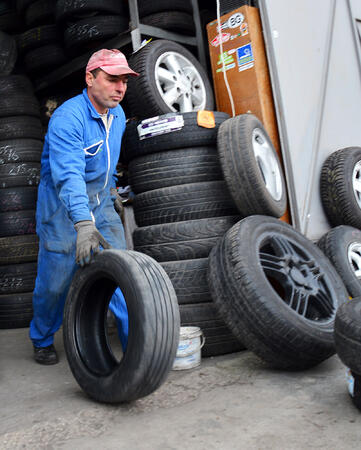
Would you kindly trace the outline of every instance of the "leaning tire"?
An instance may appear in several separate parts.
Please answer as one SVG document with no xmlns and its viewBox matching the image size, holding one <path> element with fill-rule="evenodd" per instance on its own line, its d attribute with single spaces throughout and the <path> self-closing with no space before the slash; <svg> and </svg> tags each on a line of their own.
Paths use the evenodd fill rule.
<svg viewBox="0 0 361 450">
<path fill-rule="evenodd" d="M 349 225 L 357 228 L 361 228 L 361 189 L 359 186 L 361 178 L 361 147 L 348 147 L 339 150 L 331 154 L 326 160 L 322 167 L 320 185 L 321 199 L 325 213 L 331 225 L 335 226 L 342 225 Z"/>
<path fill-rule="evenodd" d="M 270 139 L 262 124 L 253 114 L 244 114 L 229 119 L 221 124 L 218 133 L 218 150 L 225 180 L 232 196 L 242 216 L 260 214 L 280 217 L 284 214 L 286 207 L 286 190 L 280 162 Z"/>
<path fill-rule="evenodd" d="M 127 94 L 131 115 L 141 119 L 171 112 L 188 112 L 202 110 L 213 110 L 214 102 L 212 88 L 204 69 L 194 56 L 186 49 L 178 43 L 164 40 L 157 40 L 148 44 L 130 58 L 129 63 L 130 67 L 141 75 L 138 80 L 130 79 Z"/>
<path fill-rule="evenodd" d="M 347 292 L 337 273 L 323 254 L 314 244 L 287 224 L 276 219 L 264 216 L 249 216 L 233 226 L 210 253 L 208 279 L 213 300 L 225 322 L 242 343 L 274 367 L 293 370 L 311 367 L 329 357 L 335 352 L 333 336 L 334 320 L 338 305 L 347 300 Z"/>
<path fill-rule="evenodd" d="M 75 378 L 84 391 L 96 401 L 114 403 L 131 401 L 149 394 L 159 387 L 165 379 L 172 366 L 176 354 L 179 335 L 179 313 L 175 293 L 169 278 L 159 264 L 145 255 L 131 251 L 105 250 L 98 255 L 90 265 L 76 273 L 70 287 L 65 307 L 63 331 L 64 335 L 64 346 L 69 364 Z M 116 361 L 109 347 L 104 327 L 108 304 L 114 289 L 119 286 L 125 297 L 128 311 L 129 331 L 127 349 L 121 362 Z"/>
</svg>

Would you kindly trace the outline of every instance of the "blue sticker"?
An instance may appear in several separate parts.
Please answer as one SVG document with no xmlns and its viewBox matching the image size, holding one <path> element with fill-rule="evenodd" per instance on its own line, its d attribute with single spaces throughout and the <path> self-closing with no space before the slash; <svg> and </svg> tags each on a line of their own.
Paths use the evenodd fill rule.
<svg viewBox="0 0 361 450">
<path fill-rule="evenodd" d="M 237 59 L 239 70 L 240 71 L 241 71 L 245 70 L 254 66 L 254 59 L 252 50 L 251 43 L 250 43 L 238 48 L 237 49 Z"/>
</svg>

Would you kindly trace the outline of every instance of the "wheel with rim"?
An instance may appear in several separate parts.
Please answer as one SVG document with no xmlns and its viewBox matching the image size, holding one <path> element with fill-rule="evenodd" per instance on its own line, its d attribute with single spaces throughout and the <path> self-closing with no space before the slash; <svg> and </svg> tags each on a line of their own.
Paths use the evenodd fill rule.
<svg viewBox="0 0 361 450">
<path fill-rule="evenodd" d="M 141 118 L 151 117 L 170 112 L 189 112 L 201 110 L 212 110 L 214 104 L 212 88 L 204 69 L 194 56 L 180 44 L 164 40 L 157 40 L 148 44 L 130 58 L 129 65 L 141 76 L 136 80 L 130 79 L 127 94 L 131 115 Z"/>
<path fill-rule="evenodd" d="M 276 219 L 265 216 L 249 216 L 232 227 L 211 252 L 209 258 L 208 280 L 214 303 L 228 326 L 244 345 L 274 367 L 293 370 L 311 367 L 331 356 L 335 351 L 333 335 L 336 311 L 339 305 L 347 300 L 347 292 L 338 274 L 319 248 L 289 225 Z"/>
<path fill-rule="evenodd" d="M 321 173 L 320 185 L 321 199 L 325 213 L 331 225 L 335 226 L 342 225 L 349 225 L 357 228 L 361 228 L 361 147 L 348 147 L 340 150 L 333 153 L 328 157 L 323 165 Z"/>
<path fill-rule="evenodd" d="M 269 137 L 261 122 L 252 114 L 243 114 L 224 121 L 220 126 L 218 133 L 218 150 L 224 177 L 233 198 L 242 216 L 257 214 L 262 214 L 280 217 L 284 214 L 286 207 L 286 189 L 280 161 Z"/>
</svg>

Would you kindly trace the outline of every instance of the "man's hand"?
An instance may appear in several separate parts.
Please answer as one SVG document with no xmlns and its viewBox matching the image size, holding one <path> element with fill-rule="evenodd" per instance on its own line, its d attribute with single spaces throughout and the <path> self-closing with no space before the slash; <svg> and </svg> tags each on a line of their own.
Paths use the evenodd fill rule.
<svg viewBox="0 0 361 450">
<path fill-rule="evenodd" d="M 112 188 L 110 189 L 111 197 L 113 200 L 114 204 L 114 208 L 116 212 L 117 212 L 123 223 L 124 213 L 124 206 L 121 198 L 117 190 L 118 189 Z"/>
<path fill-rule="evenodd" d="M 89 264 L 91 259 L 92 253 L 94 254 L 98 253 L 100 249 L 99 246 L 100 245 L 105 249 L 112 248 L 97 229 L 93 221 L 79 221 L 74 226 L 77 232 L 76 251 L 76 263 L 82 266 Z"/>
</svg>

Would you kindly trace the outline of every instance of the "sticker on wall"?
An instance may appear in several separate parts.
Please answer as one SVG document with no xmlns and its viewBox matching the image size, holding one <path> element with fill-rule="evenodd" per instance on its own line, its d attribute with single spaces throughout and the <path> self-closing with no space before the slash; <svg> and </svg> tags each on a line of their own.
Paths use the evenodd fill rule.
<svg viewBox="0 0 361 450">
<path fill-rule="evenodd" d="M 225 65 L 223 70 L 223 67 L 222 67 L 216 70 L 216 73 L 223 72 L 223 71 L 227 71 L 236 67 L 236 64 L 234 63 L 230 63 L 232 64 Z"/>
<path fill-rule="evenodd" d="M 232 40 L 242 35 L 240 34 L 242 33 L 238 33 L 236 34 L 231 36 L 230 40 Z"/>
<path fill-rule="evenodd" d="M 241 36 L 249 35 L 248 34 L 248 24 L 245 22 L 243 22 L 240 27 Z"/>
<path fill-rule="evenodd" d="M 233 56 L 229 54 L 229 52 L 225 51 L 227 52 L 223 52 L 223 54 L 219 54 L 218 61 L 217 60 L 217 65 L 222 65 L 224 61 L 225 66 L 226 65 L 234 62 L 234 60 Z"/>
<path fill-rule="evenodd" d="M 242 46 L 237 49 L 237 59 L 239 72 L 250 68 L 254 66 L 254 59 L 252 50 L 251 43 Z"/>
<path fill-rule="evenodd" d="M 210 42 L 212 46 L 217 47 L 221 44 L 219 35 L 218 35 Z M 223 43 L 227 42 L 230 38 L 231 35 L 228 33 L 222 33 L 221 35 L 222 43 Z"/>
<path fill-rule="evenodd" d="M 241 13 L 235 13 L 228 19 L 227 23 L 229 28 L 235 28 L 241 25 L 244 20 L 244 15 Z"/>
</svg>

